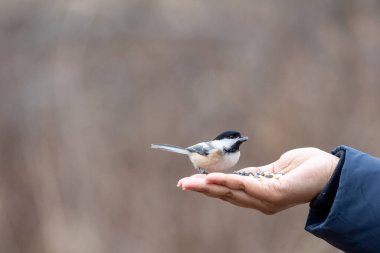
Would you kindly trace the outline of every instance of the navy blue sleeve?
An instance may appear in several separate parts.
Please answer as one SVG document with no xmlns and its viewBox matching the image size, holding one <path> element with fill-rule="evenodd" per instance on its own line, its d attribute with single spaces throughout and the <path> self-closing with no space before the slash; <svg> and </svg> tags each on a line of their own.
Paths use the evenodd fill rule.
<svg viewBox="0 0 380 253">
<path fill-rule="evenodd" d="M 380 159 L 346 146 L 340 146 L 331 153 L 341 158 L 329 182 L 318 196 L 316 196 L 310 204 L 309 215 L 306 224 L 305 229 L 321 239 L 346 252 L 358 252 L 362 253 L 371 252 L 380 252 Z"/>
</svg>

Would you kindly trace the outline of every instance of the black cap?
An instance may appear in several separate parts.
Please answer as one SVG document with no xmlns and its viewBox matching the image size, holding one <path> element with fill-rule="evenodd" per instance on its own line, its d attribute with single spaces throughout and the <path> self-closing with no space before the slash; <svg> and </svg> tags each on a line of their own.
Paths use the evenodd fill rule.
<svg viewBox="0 0 380 253">
<path fill-rule="evenodd" d="M 228 131 L 223 132 L 216 137 L 215 138 L 214 140 L 231 139 L 240 138 L 242 137 L 241 133 L 237 131 L 230 130 Z"/>
</svg>

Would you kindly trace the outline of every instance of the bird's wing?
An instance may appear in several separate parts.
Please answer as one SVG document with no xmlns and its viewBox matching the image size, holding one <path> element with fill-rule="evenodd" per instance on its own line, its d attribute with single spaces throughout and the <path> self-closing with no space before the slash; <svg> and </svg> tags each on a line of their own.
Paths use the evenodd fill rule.
<svg viewBox="0 0 380 253">
<path fill-rule="evenodd" d="M 209 154 L 210 146 L 206 143 L 201 143 L 194 145 L 187 148 L 185 149 L 191 152 L 194 152 L 204 156 L 207 156 Z"/>
</svg>

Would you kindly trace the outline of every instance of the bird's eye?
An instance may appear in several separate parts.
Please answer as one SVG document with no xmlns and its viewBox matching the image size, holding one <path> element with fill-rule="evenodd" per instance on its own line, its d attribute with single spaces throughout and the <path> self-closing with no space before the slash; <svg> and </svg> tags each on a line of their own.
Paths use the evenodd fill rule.
<svg viewBox="0 0 380 253">
<path fill-rule="evenodd" d="M 231 139 L 233 139 L 235 137 L 231 135 L 231 136 L 228 137 Z"/>
</svg>

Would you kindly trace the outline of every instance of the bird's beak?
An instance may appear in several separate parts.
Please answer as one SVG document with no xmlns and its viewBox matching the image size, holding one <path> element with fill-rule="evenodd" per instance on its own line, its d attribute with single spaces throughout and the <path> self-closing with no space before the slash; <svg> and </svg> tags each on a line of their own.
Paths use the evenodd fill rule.
<svg viewBox="0 0 380 253">
<path fill-rule="evenodd" d="M 248 140 L 248 137 L 247 136 L 243 136 L 239 138 L 239 142 L 244 142 Z"/>
</svg>

